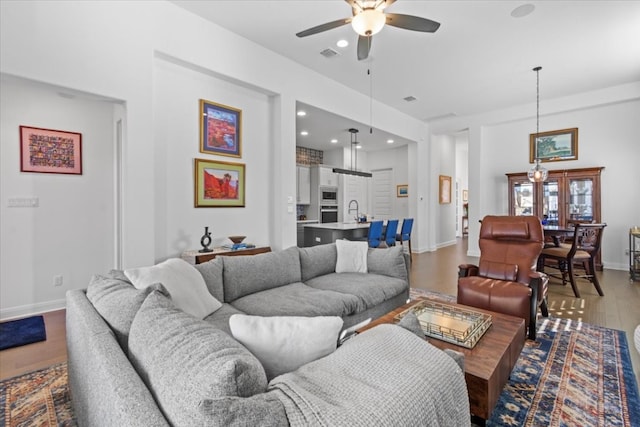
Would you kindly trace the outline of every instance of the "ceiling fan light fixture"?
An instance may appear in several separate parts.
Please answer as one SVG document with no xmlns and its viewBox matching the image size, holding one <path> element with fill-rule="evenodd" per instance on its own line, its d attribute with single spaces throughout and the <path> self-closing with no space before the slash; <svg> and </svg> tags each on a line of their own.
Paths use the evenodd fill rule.
<svg viewBox="0 0 640 427">
<path fill-rule="evenodd" d="M 352 18 L 351 24 L 355 32 L 362 36 L 371 36 L 379 32 L 383 28 L 386 21 L 386 18 L 384 13 L 378 10 L 371 8 L 367 8 Z"/>
</svg>

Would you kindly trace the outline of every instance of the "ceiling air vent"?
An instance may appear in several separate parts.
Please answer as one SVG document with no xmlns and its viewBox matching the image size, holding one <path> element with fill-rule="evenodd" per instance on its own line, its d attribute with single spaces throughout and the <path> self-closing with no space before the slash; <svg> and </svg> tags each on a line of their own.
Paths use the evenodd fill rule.
<svg viewBox="0 0 640 427">
<path fill-rule="evenodd" d="M 408 102 L 412 102 L 417 100 L 417 98 L 413 96 L 408 96 L 404 98 L 403 99 Z"/>
<path fill-rule="evenodd" d="M 326 48 L 320 52 L 321 55 L 327 58 L 331 58 L 340 54 L 336 51 L 331 48 Z"/>
</svg>

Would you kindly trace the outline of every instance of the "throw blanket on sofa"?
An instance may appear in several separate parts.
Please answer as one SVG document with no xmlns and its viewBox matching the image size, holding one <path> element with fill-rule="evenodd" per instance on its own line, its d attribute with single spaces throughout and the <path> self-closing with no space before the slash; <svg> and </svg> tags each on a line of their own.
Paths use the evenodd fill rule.
<svg viewBox="0 0 640 427">
<path fill-rule="evenodd" d="M 283 402 L 291 426 L 426 426 L 470 426 L 470 415 L 467 390 L 463 372 L 453 359 L 440 350 L 406 330 L 394 325 L 381 325 L 349 340 L 332 354 L 308 364 L 291 373 L 285 374 L 272 379 L 269 389 Z"/>
</svg>

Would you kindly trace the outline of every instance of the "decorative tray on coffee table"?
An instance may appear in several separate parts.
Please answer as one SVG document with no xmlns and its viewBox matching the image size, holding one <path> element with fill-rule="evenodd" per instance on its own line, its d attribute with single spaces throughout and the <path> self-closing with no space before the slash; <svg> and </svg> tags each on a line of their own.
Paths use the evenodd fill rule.
<svg viewBox="0 0 640 427">
<path fill-rule="evenodd" d="M 413 311 L 418 319 L 425 335 L 467 348 L 473 348 L 479 340 L 491 325 L 492 321 L 491 315 L 479 312 L 469 309 L 429 300 L 422 300 L 406 310 L 402 312 L 394 318 L 398 321 L 404 317 L 408 312 Z"/>
</svg>

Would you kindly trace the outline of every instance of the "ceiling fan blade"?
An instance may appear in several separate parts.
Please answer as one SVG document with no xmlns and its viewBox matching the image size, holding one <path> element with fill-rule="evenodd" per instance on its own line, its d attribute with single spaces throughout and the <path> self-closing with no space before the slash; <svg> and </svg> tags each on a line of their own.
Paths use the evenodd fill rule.
<svg viewBox="0 0 640 427">
<path fill-rule="evenodd" d="M 299 37 L 304 37 L 322 32 L 342 26 L 348 24 L 352 21 L 351 17 L 346 18 L 330 22 L 316 26 L 300 32 L 295 35 Z"/>
<path fill-rule="evenodd" d="M 361 34 L 358 38 L 357 51 L 357 60 L 363 60 L 367 58 L 369 54 L 371 47 L 372 40 L 372 36 L 361 36 Z"/>
<path fill-rule="evenodd" d="M 360 4 L 355 0 L 345 0 L 350 6 L 352 8 L 352 12 L 354 16 L 363 10 Z"/>
<path fill-rule="evenodd" d="M 416 31 L 427 32 L 433 33 L 440 27 L 440 23 L 428 19 L 410 15 L 386 13 L 386 24 L 400 28 Z"/>
</svg>

